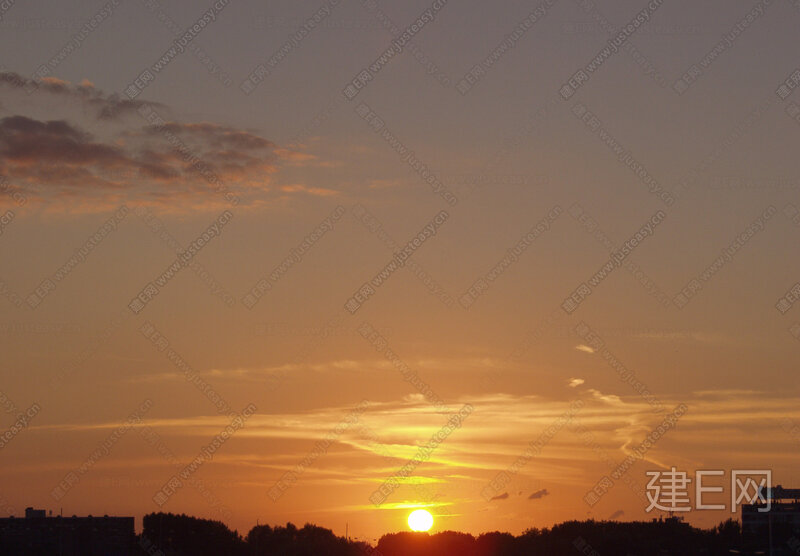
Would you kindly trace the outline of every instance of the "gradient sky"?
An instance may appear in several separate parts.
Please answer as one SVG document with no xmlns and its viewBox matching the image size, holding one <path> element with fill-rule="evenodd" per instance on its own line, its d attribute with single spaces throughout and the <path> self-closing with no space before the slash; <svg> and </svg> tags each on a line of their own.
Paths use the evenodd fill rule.
<svg viewBox="0 0 800 556">
<path fill-rule="evenodd" d="M 117 6 L 68 55 L 37 75 L 106 4 L 32 1 L 3 3 L 0 22 L 0 215 L 0 354 L 3 432 L 35 402 L 42 410 L 0 450 L 0 513 L 20 515 L 27 505 L 73 514 L 136 515 L 159 510 L 152 498 L 168 479 L 230 422 L 175 363 L 182 360 L 236 412 L 253 403 L 258 411 L 194 475 L 205 487 L 183 486 L 161 509 L 223 520 L 242 532 L 259 523 L 311 522 L 367 539 L 404 528 L 408 509 L 426 504 L 437 518 L 433 530 L 519 531 L 571 519 L 649 519 L 647 501 L 621 480 L 592 507 L 583 496 L 663 419 L 607 362 L 616 357 L 669 411 L 683 402 L 688 413 L 626 475 L 643 488 L 653 470 L 731 469 L 772 469 L 775 483 L 799 487 L 798 438 L 788 429 L 800 419 L 797 372 L 800 308 L 777 305 L 800 280 L 800 193 L 798 92 L 777 90 L 796 70 L 800 7 L 788 0 L 774 0 L 708 64 L 707 54 L 760 4 L 749 1 L 666 2 L 565 101 L 558 91 L 608 44 L 607 23 L 624 26 L 647 3 L 558 1 L 464 93 L 455 86 L 492 53 L 538 3 L 449 2 L 351 101 L 341 91 L 431 4 L 342 0 L 246 95 L 240 87 L 323 3 L 233 1 L 131 102 L 124 90 L 214 4 L 130 0 Z M 368 497 L 465 403 L 475 410 L 379 509 Z M 134 297 L 227 209 L 234 217 L 139 313 L 127 309 Z M 344 304 L 443 209 L 448 219 L 353 315 Z M 487 482 L 507 467 L 578 399 L 584 408 L 489 502 L 481 495 Z M 569 314 L 561 304 L 661 209 L 667 217 Z M 364 399 L 367 408 L 276 502 L 268 490 Z M 452 206 L 439 197 L 357 110 L 363 102 L 459 201 Z M 249 308 L 246 295 L 339 208 L 345 214 Z M 153 406 L 57 501 L 50 494 L 68 472 L 76 470 L 147 399 Z M 379 331 L 393 352 L 446 404 L 437 409 L 357 331 L 365 322 Z M 33 307 L 28 301 L 124 204 L 131 211 Z M 677 295 L 766 213 L 771 215 L 685 304 Z M 171 136 L 212 170 L 239 201 L 234 205 L 172 149 Z M 487 275 L 548 213 L 557 215 L 529 246 L 495 277 Z M 676 201 L 665 203 L 612 150 L 614 140 Z M 705 527 L 728 517 L 730 512 L 692 511 L 686 520 Z M 674 84 L 705 59 L 703 73 L 679 94 Z M 469 304 L 463 297 L 482 276 L 490 286 Z M 576 331 L 583 323 L 605 342 L 600 350 Z M 162 350 L 144 335 L 154 327 L 170 344 Z M 170 124 L 154 129 L 141 115 L 153 111 Z M 171 462 L 151 441 L 153 432 L 175 457 Z M 593 133 L 589 113 L 603 128 Z"/>
</svg>

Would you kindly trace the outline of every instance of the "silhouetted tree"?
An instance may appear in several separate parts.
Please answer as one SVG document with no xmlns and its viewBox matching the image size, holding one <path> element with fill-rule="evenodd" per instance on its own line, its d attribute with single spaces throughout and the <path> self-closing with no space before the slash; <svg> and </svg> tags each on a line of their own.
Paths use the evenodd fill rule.
<svg viewBox="0 0 800 556">
<path fill-rule="evenodd" d="M 179 515 L 168 513 L 152 513 L 144 516 L 143 521 L 143 529 L 140 541 L 140 547 L 146 547 L 153 546 L 155 550 L 161 550 L 168 556 L 246 556 L 248 547 L 236 531 L 231 531 L 223 522 L 195 518 L 183 514 Z"/>
<path fill-rule="evenodd" d="M 476 549 L 476 553 L 480 556 L 488 556 L 496 554 L 509 555 L 516 555 L 516 540 L 514 536 L 509 533 L 499 532 L 483 533 L 477 538 L 475 543 Z"/>
<path fill-rule="evenodd" d="M 258 526 L 251 529 L 246 538 L 249 549 L 249 554 L 253 556 L 314 556 L 318 555 L 347 556 L 358 554 L 355 544 L 337 536 L 330 530 L 307 523 L 302 529 L 298 529 L 291 523 L 287 523 L 286 527 L 277 527 L 273 528 L 268 525 Z"/>
</svg>

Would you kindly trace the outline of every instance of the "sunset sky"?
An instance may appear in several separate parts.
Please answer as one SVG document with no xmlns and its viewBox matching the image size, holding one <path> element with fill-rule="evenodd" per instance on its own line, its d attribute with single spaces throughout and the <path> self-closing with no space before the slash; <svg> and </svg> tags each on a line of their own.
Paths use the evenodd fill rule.
<svg viewBox="0 0 800 556">
<path fill-rule="evenodd" d="M 707 500 L 730 502 L 731 469 L 772 469 L 773 483 L 800 488 L 800 390 L 797 375 L 800 346 L 800 181 L 799 4 L 790 0 L 636 1 L 549 0 L 538 2 L 335 0 L 307 2 L 148 0 L 72 2 L 6 0 L 0 11 L 0 516 L 23 514 L 26 506 L 87 515 L 141 515 L 160 510 L 222 520 L 243 533 L 258 523 L 310 522 L 369 541 L 402 529 L 410 510 L 424 506 L 435 516 L 434 530 L 519 532 L 572 519 L 650 519 L 664 512 L 646 512 L 647 470 L 724 470 L 725 493 Z M 681 403 L 687 412 L 594 504 L 585 496 Z M 461 410 L 465 417 L 382 503 L 370 497 Z M 157 493 L 243 411 L 239 428 L 167 499 Z M 731 516 L 729 510 L 686 512 L 687 522 L 707 527 Z M 539 439 L 539 448 L 494 491 L 486 487 Z M 275 488 L 289 471 L 296 479 L 276 497 Z M 618 50 L 608 42 L 631 22 Z M 381 58 L 396 43 L 402 51 Z"/>
</svg>

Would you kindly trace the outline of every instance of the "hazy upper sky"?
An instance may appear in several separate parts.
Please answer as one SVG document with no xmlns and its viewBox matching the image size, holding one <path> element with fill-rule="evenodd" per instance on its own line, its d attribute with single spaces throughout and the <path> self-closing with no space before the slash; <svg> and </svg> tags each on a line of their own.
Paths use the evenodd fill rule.
<svg viewBox="0 0 800 556">
<path fill-rule="evenodd" d="M 646 471 L 721 469 L 728 497 L 731 469 L 771 469 L 774 483 L 798 486 L 798 397 L 800 239 L 800 109 L 797 37 L 800 6 L 791 1 L 637 1 L 455 2 L 348 0 L 323 2 L 7 1 L 0 5 L 0 347 L 2 431 L 16 430 L 0 448 L 0 515 L 20 515 L 27 505 L 80 514 L 141 514 L 161 510 L 220 519 L 244 532 L 256 523 L 311 522 L 366 539 L 404 528 L 408 508 L 428 506 L 436 518 L 435 529 L 520 531 L 569 519 L 647 519 Z M 377 507 L 369 497 L 466 404 L 473 412 Z M 681 403 L 687 413 L 593 504 L 585 496 Z M 167 499 L 156 494 L 250 403 L 256 412 Z M 541 438 L 540 449 L 487 496 L 487 484 Z M 690 511 L 687 520 L 706 527 L 730 516 L 729 511 Z M 408 27 L 414 35 L 395 55 L 380 57 Z M 287 471 L 296 478 L 275 501 L 270 494 Z M 609 40 L 630 22 L 631 33 L 609 48 Z M 567 424 L 561 418 L 579 400 L 584 405 Z M 34 407 L 18 432 L 16 415 Z M 140 421 L 124 425 L 140 406 Z"/>
</svg>

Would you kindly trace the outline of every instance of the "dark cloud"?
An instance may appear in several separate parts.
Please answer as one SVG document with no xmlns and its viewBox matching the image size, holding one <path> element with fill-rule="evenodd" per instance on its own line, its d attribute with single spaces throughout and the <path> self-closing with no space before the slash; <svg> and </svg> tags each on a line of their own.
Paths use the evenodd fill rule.
<svg viewBox="0 0 800 556">
<path fill-rule="evenodd" d="M 117 165 L 129 163 L 128 159 L 118 148 L 91 141 L 90 136 L 63 120 L 43 122 L 22 116 L 13 116 L 0 119 L 0 161 L 9 164 L 61 163 L 71 165 Z"/>
<path fill-rule="evenodd" d="M 509 494 L 508 492 L 504 492 L 503 494 L 498 495 L 491 498 L 490 501 L 499 500 L 504 500 L 509 498 Z"/>
<path fill-rule="evenodd" d="M 609 518 L 609 520 L 612 520 L 622 516 L 623 514 L 624 516 L 624 511 L 622 510 L 616 510 Z"/>
<path fill-rule="evenodd" d="M 528 500 L 539 499 L 550 494 L 547 489 L 542 489 L 537 491 L 536 491 L 529 495 Z"/>
<path fill-rule="evenodd" d="M 217 173 L 226 175 L 228 179 L 246 180 L 250 177 L 257 176 L 262 178 L 274 172 L 280 162 L 286 158 L 281 150 L 272 142 L 252 132 L 206 122 L 198 123 L 183 123 L 170 121 L 159 125 L 149 125 L 137 130 L 127 131 L 123 136 L 133 140 L 143 142 L 149 146 L 162 144 L 166 142 L 174 145 L 175 152 L 179 153 L 188 164 L 193 164 L 196 159 L 209 166 Z"/>
<path fill-rule="evenodd" d="M 16 115 L 0 119 L 0 172 L 12 182 L 44 200 L 56 198 L 71 200 L 80 197 L 84 206 L 93 199 L 106 208 L 113 197 L 127 195 L 129 200 L 156 205 L 166 203 L 174 209 L 176 200 L 188 201 L 193 208 L 230 204 L 231 198 L 259 192 L 270 193 L 269 176 L 276 171 L 280 156 L 275 153 L 272 143 L 250 132 L 240 132 L 220 126 L 206 125 L 197 126 L 176 124 L 171 126 L 173 132 L 180 133 L 184 140 L 178 146 L 156 135 L 162 131 L 151 126 L 124 133 L 120 140 L 102 141 L 73 124 L 63 120 L 42 121 L 24 116 Z M 275 194 L 284 196 L 287 192 L 281 187 Z M 236 150 L 227 150 L 234 144 L 240 147 Z M 307 189 L 304 194 L 316 194 Z"/>
<path fill-rule="evenodd" d="M 274 143 L 250 132 L 207 122 L 195 123 L 188 123 L 168 122 L 160 126 L 150 126 L 146 129 L 151 135 L 170 133 L 180 136 L 201 139 L 210 146 L 219 150 L 233 149 L 240 150 L 254 150 L 273 149 L 277 147 Z"/>
<path fill-rule="evenodd" d="M 101 126 L 105 138 L 99 138 L 67 119 L 42 120 L 12 112 L 0 120 L 0 173 L 11 182 L 9 187 L 26 189 L 32 201 L 79 202 L 82 208 L 106 210 L 123 201 L 147 204 L 166 210 L 215 210 L 223 206 L 260 206 L 273 200 L 284 200 L 287 195 L 329 196 L 337 191 L 294 183 L 272 186 L 271 177 L 282 164 L 307 164 L 315 158 L 310 155 L 282 148 L 254 131 L 208 122 L 183 122 L 167 120 L 168 110 L 156 110 L 163 105 L 139 100 L 133 101 L 104 93 L 86 80 L 77 85 L 52 77 L 34 81 L 12 72 L 0 72 L 0 91 L 5 88 L 31 94 L 29 105 L 45 94 L 80 100 L 83 110 L 73 113 L 89 115 L 88 125 L 92 129 L 98 120 L 116 120 L 113 125 Z M 135 114 L 134 118 L 120 118 L 127 113 Z"/>
</svg>

